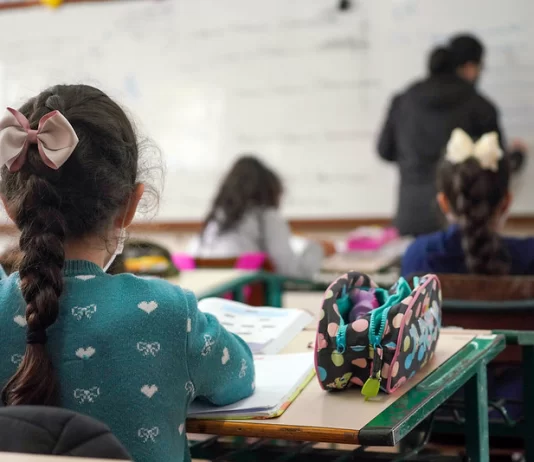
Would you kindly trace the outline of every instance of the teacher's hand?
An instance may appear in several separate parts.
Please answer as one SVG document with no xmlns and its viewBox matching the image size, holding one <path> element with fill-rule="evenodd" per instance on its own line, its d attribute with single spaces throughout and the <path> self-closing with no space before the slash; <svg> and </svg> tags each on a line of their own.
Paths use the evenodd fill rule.
<svg viewBox="0 0 534 462">
<path fill-rule="evenodd" d="M 526 153 L 528 149 L 527 145 L 523 140 L 519 139 L 514 139 L 511 144 L 509 148 L 509 152 L 511 153 L 516 152 Z"/>
</svg>

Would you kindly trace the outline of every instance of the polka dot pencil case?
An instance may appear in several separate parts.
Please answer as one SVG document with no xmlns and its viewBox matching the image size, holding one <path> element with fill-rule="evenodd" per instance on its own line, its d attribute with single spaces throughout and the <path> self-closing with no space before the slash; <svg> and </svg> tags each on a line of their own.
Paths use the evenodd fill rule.
<svg viewBox="0 0 534 462">
<path fill-rule="evenodd" d="M 340 390 L 355 385 L 362 387 L 362 394 L 367 398 L 376 397 L 380 388 L 387 393 L 393 392 L 423 368 L 434 353 L 439 335 L 441 320 L 441 289 L 437 276 L 429 275 L 414 279 L 415 286 L 413 290 L 403 277 L 389 290 L 381 289 L 366 275 L 356 272 L 350 272 L 334 281 L 325 292 L 315 345 L 315 363 L 317 375 L 322 388 L 326 390 Z"/>
</svg>

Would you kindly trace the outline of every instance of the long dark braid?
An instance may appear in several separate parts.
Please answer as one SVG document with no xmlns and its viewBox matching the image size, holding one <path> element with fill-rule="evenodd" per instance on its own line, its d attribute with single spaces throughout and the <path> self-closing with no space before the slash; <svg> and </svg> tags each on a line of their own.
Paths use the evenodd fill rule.
<svg viewBox="0 0 534 462">
<path fill-rule="evenodd" d="M 83 85 L 55 86 L 45 91 L 22 106 L 19 111 L 29 120 L 31 128 L 36 129 L 42 117 L 52 111 L 59 110 L 71 124 L 79 139 L 78 145 L 67 161 L 57 170 L 49 168 L 41 159 L 36 144 L 29 145 L 26 160 L 19 171 L 10 172 L 4 167 L 1 172 L 0 192 L 6 200 L 8 212 L 21 232 L 19 244 L 22 257 L 19 267 L 22 295 L 26 303 L 27 343 L 25 354 L 18 369 L 2 390 L 2 400 L 5 405 L 33 404 L 58 405 L 59 390 L 58 381 L 46 347 L 47 330 L 57 320 L 59 313 L 59 301 L 64 288 L 62 269 L 65 261 L 65 245 L 69 240 L 76 241 L 91 235 L 106 236 L 112 228 L 116 215 L 129 201 L 139 179 L 137 138 L 129 119 L 118 105 L 98 89 Z"/>
<path fill-rule="evenodd" d="M 510 268 L 509 256 L 503 246 L 499 236 L 495 230 L 496 226 L 495 220 L 496 212 L 508 192 L 509 180 L 509 167 L 506 159 L 501 159 L 497 172 L 482 168 L 476 158 L 470 158 L 463 162 L 456 164 L 445 161 L 440 170 L 439 176 L 440 184 L 440 190 L 444 192 L 454 213 L 458 219 L 462 232 L 462 245 L 464 250 L 467 268 L 471 273 L 499 275 L 508 273 Z"/>
</svg>

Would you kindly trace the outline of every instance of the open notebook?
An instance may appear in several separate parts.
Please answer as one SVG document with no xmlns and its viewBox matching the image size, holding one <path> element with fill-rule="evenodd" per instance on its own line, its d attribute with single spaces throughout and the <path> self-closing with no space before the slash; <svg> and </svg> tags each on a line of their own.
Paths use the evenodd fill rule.
<svg viewBox="0 0 534 462">
<path fill-rule="evenodd" d="M 189 409 L 188 417 L 198 419 L 219 419 L 230 420 L 274 418 L 280 416 L 296 398 L 314 376 L 313 359 L 313 353 L 259 356 L 255 357 L 256 378 L 255 382 L 256 386 L 254 394 L 250 397 L 231 405 L 218 407 L 199 401 L 193 402 Z"/>
<path fill-rule="evenodd" d="M 313 319 L 310 314 L 302 310 L 273 308 L 255 307 L 229 300 L 217 298 L 206 298 L 198 302 L 198 307 L 202 312 L 214 315 L 228 331 L 238 335 L 248 344 L 254 354 L 277 354 L 287 346 Z"/>
</svg>

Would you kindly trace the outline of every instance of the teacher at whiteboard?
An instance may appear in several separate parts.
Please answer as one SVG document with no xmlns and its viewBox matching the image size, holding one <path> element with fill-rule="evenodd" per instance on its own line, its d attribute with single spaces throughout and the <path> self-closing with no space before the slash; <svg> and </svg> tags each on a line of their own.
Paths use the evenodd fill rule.
<svg viewBox="0 0 534 462">
<path fill-rule="evenodd" d="M 461 128 L 475 139 L 488 132 L 497 131 L 504 147 L 504 137 L 499 122 L 498 111 L 494 104 L 476 90 L 476 84 L 483 70 L 484 47 L 478 39 L 470 35 L 460 35 L 452 38 L 447 47 L 437 48 L 431 53 L 428 66 L 429 73 L 428 77 L 411 85 L 407 90 L 393 98 L 378 141 L 379 156 L 387 161 L 398 163 L 400 171 L 400 186 L 395 223 L 402 235 L 417 235 L 433 232 L 443 228 L 446 222 L 436 203 L 436 171 L 446 144 L 454 128 Z M 509 151 L 513 171 L 519 170 L 523 164 L 525 147 L 521 141 L 515 141 Z"/>
</svg>

